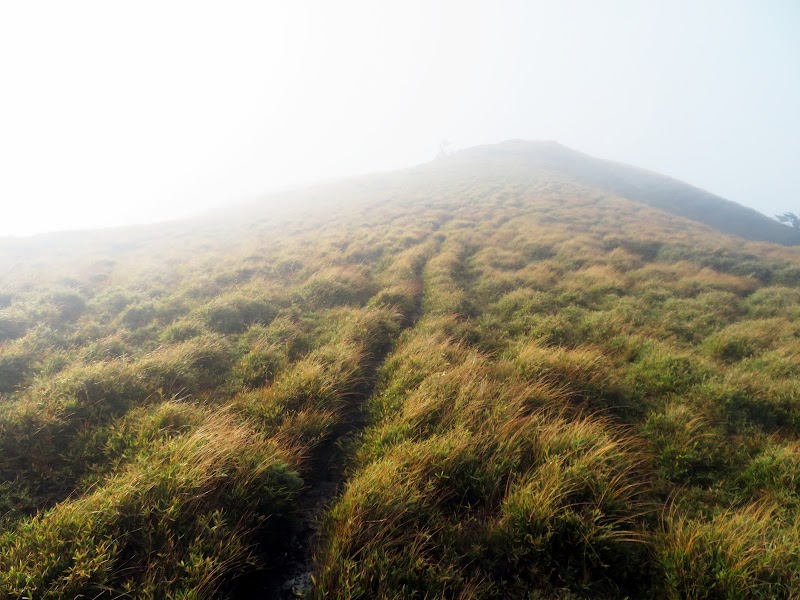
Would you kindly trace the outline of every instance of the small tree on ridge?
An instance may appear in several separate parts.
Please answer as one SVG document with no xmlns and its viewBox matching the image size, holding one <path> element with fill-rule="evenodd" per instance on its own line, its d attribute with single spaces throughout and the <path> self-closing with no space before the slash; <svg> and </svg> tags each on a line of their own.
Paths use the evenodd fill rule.
<svg viewBox="0 0 800 600">
<path fill-rule="evenodd" d="M 789 225 L 795 229 L 800 231 L 800 217 L 792 212 L 787 212 L 781 215 L 776 215 L 777 220 L 781 222 Z"/>
</svg>

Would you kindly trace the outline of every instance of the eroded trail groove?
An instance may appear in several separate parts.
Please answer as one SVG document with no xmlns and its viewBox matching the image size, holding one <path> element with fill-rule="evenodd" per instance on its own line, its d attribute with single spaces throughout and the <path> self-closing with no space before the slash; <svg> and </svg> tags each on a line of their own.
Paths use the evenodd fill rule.
<svg viewBox="0 0 800 600">
<path fill-rule="evenodd" d="M 432 597 L 524 597 L 531 588 L 557 590 L 563 575 L 598 578 L 639 560 L 649 492 L 643 480 L 647 466 L 612 420 L 586 416 L 582 403 L 607 398 L 604 393 L 588 397 L 576 364 L 561 372 L 549 353 L 515 335 L 516 324 L 505 321 L 493 305 L 499 298 L 497 287 L 485 287 L 486 273 L 531 266 L 553 254 L 546 248 L 532 244 L 529 258 L 503 250 L 502 240 L 514 239 L 521 225 L 511 215 L 497 222 L 501 232 L 469 227 L 470 210 L 437 228 L 437 250 L 424 265 L 422 315 L 405 333 L 381 367 L 379 384 L 366 401 L 367 424 L 351 459 L 350 478 L 326 514 L 314 566 L 315 586 L 308 590 L 313 598 L 399 597 L 417 592 Z M 532 510 L 541 524 L 539 547 L 508 553 L 519 541 L 516 526 L 532 518 Z M 649 585 L 638 573 L 627 578 L 617 571 L 614 583 L 593 588 L 601 596 L 636 591 Z M 546 320 L 546 311 L 529 311 L 528 319 Z M 559 531 L 561 521 L 573 524 L 565 531 Z"/>
<path fill-rule="evenodd" d="M 295 410 L 311 413 L 316 410 L 329 424 L 323 436 L 303 440 L 309 451 L 303 459 L 301 472 L 304 482 L 298 501 L 295 527 L 288 532 L 280 555 L 271 569 L 251 574 L 239 583 L 239 597 L 288 598 L 303 597 L 313 589 L 314 554 L 320 540 L 320 524 L 325 511 L 331 506 L 341 491 L 345 476 L 367 418 L 364 405 L 374 392 L 381 365 L 403 332 L 414 326 L 422 313 L 423 275 L 426 264 L 439 245 L 436 240 L 427 240 L 402 252 L 375 275 L 373 287 L 380 288 L 361 308 L 349 311 L 333 338 L 310 354 L 328 357 L 318 374 L 320 380 L 297 391 L 306 395 Z M 287 385 L 293 385 L 295 374 L 286 373 Z M 281 388 L 283 380 L 278 379 L 271 386 Z"/>
</svg>

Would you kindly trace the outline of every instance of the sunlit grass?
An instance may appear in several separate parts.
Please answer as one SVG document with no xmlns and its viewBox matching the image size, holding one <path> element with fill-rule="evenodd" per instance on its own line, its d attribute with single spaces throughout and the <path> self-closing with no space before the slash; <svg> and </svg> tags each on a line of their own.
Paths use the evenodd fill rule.
<svg viewBox="0 0 800 600">
<path fill-rule="evenodd" d="M 738 598 L 797 597 L 800 410 L 800 250 L 726 237 L 690 221 L 514 163 L 465 162 L 332 185 L 309 192 L 302 213 L 267 214 L 258 210 L 226 220 L 171 227 L 170 233 L 66 247 L 13 269 L 0 290 L 0 598 L 95 597 L 208 598 L 247 594 L 291 570 L 293 538 L 313 557 L 314 598 L 581 598 L 608 597 Z"/>
</svg>

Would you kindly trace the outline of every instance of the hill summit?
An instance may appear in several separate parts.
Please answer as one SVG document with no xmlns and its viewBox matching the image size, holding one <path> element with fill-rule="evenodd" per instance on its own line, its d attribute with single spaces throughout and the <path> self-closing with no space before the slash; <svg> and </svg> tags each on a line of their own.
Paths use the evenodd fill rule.
<svg viewBox="0 0 800 600">
<path fill-rule="evenodd" d="M 275 194 L 257 203 L 182 222 L 89 233 L 70 233 L 3 242 L 0 254 L 0 598 L 523 598 L 795 598 L 800 596 L 800 443 L 800 248 L 762 241 L 759 215 L 668 178 L 588 158 L 553 143 L 510 142 L 461 152 L 421 166 Z M 754 241 L 715 229 L 708 208 L 745 228 Z"/>
<path fill-rule="evenodd" d="M 706 224 L 722 232 L 738 235 L 747 239 L 791 245 L 800 245 L 800 232 L 784 225 L 756 211 L 669 177 L 628 165 L 600 159 L 575 151 L 555 142 L 543 142 L 512 140 L 497 144 L 477 147 L 463 151 L 463 156 L 482 157 L 493 160 L 512 160 L 538 168 L 542 168 L 561 174 L 574 180 L 662 210 Z"/>
</svg>

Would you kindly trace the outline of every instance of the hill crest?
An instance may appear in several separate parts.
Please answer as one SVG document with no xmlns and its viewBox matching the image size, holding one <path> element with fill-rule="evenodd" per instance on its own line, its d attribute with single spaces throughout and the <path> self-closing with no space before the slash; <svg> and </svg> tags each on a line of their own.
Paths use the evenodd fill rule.
<svg viewBox="0 0 800 600">
<path fill-rule="evenodd" d="M 737 235 L 753 241 L 763 241 L 787 245 L 800 245 L 800 233 L 752 209 L 671 177 L 626 164 L 597 158 L 569 148 L 555 141 L 528 141 L 519 139 L 469 148 L 455 154 L 452 158 L 469 157 L 486 157 L 512 159 L 569 177 L 580 183 L 596 187 L 674 214 L 702 223 L 722 232 Z"/>
</svg>

